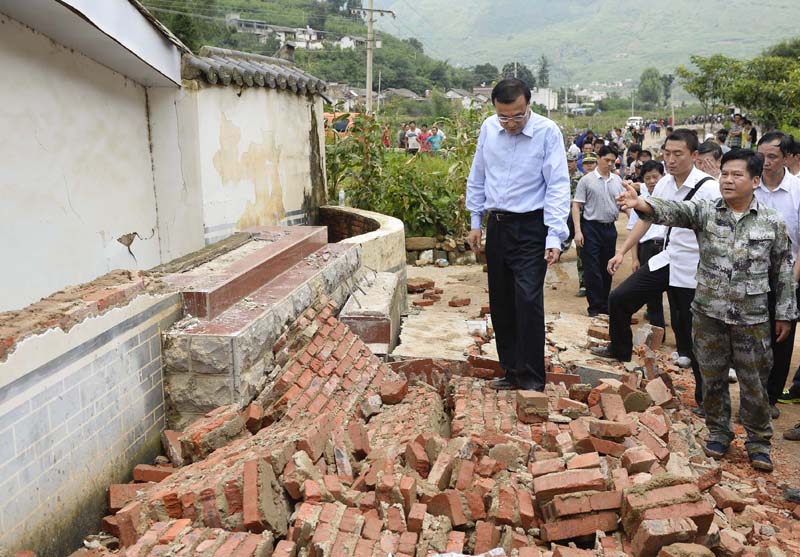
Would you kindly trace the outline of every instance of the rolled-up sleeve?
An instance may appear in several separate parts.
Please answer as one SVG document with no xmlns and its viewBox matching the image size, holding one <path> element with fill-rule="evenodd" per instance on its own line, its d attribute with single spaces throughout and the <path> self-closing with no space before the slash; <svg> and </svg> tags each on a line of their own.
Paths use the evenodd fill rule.
<svg viewBox="0 0 800 557">
<path fill-rule="evenodd" d="M 485 122 L 481 128 L 475 153 L 467 182 L 466 202 L 466 206 L 471 215 L 471 229 L 475 229 L 480 228 L 485 209 L 486 194 L 485 189 L 485 166 L 483 154 L 483 150 L 487 128 Z"/>
<path fill-rule="evenodd" d="M 563 137 L 560 131 L 553 128 L 547 135 L 545 143 L 545 153 L 542 171 L 546 189 L 543 211 L 544 223 L 548 228 L 548 235 L 546 241 L 546 249 L 560 248 L 562 243 L 570 236 L 566 220 L 570 211 L 570 181 L 565 152 L 563 145 Z"/>
</svg>

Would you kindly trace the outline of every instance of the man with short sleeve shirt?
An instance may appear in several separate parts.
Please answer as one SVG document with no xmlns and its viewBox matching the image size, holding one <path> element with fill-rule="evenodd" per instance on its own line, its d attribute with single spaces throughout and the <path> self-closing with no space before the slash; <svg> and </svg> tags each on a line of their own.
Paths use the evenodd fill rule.
<svg viewBox="0 0 800 557">
<path fill-rule="evenodd" d="M 530 111 L 530 88 L 521 80 L 510 78 L 499 82 L 491 92 L 496 114 L 483 121 L 467 185 L 466 205 L 471 214 L 471 230 L 468 237 L 472 249 L 477 253 L 480 249 L 482 219 L 487 215 L 486 252 L 491 313 L 500 363 L 507 375 L 491 385 L 498 389 L 522 389 L 543 391 L 545 383 L 544 354 L 545 333 L 543 291 L 547 265 L 559 262 L 561 244 L 569 235 L 566 219 L 569 212 L 570 184 L 562 135 L 556 123 Z"/>
<path fill-rule="evenodd" d="M 602 146 L 598 152 L 598 167 L 579 181 L 573 201 L 572 214 L 575 232 L 575 242 L 581 249 L 588 306 L 588 315 L 593 316 L 608 313 L 608 296 L 610 292 L 612 276 L 606 271 L 606 263 L 613 257 L 616 246 L 617 235 L 615 222 L 619 214 L 619 209 L 615 200 L 624 190 L 621 179 L 613 171 L 617 156 L 609 146 Z"/>
</svg>

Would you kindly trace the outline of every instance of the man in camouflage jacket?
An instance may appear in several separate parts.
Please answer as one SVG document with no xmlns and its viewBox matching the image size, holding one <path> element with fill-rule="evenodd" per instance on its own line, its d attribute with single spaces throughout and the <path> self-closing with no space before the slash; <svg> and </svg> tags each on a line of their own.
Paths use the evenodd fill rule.
<svg viewBox="0 0 800 557">
<path fill-rule="evenodd" d="M 785 340 L 796 311 L 791 253 L 785 224 L 777 212 L 759 203 L 753 193 L 761 174 L 764 159 L 749 150 L 733 150 L 722 158 L 721 199 L 677 202 L 654 198 L 641 199 L 631 187 L 617 199 L 623 208 L 635 209 L 643 219 L 659 224 L 694 229 L 697 234 L 700 256 L 697 274 L 697 289 L 692 308 L 695 351 L 704 381 L 703 403 L 710 435 L 705 450 L 710 457 L 722 458 L 734 437 L 730 424 L 731 412 L 727 379 L 729 367 L 735 368 L 740 382 L 740 416 L 747 434 L 746 446 L 753 468 L 771 472 L 770 441 L 772 434 L 768 398 L 764 385 L 772 363 L 771 337 L 767 297 L 771 289 L 776 295 L 776 330 L 778 343 Z"/>
</svg>

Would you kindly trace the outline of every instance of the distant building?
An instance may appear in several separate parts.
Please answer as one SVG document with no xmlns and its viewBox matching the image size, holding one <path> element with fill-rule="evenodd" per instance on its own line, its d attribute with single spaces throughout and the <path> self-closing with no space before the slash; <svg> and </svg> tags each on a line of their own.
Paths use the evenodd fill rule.
<svg viewBox="0 0 800 557">
<path fill-rule="evenodd" d="M 531 90 L 531 102 L 542 105 L 548 110 L 558 110 L 559 105 L 558 98 L 558 93 L 554 90 L 550 88 L 535 88 Z"/>
<path fill-rule="evenodd" d="M 421 101 L 426 100 L 425 98 L 420 96 L 416 93 L 408 89 L 404 88 L 392 88 L 384 90 L 384 94 L 387 100 L 395 98 L 399 98 L 403 99 Z"/>
</svg>

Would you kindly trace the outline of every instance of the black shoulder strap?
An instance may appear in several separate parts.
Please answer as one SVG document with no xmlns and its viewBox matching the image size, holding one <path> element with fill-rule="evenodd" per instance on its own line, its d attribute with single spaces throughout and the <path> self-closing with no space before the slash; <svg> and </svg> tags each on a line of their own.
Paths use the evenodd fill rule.
<svg viewBox="0 0 800 557">
<path fill-rule="evenodd" d="M 683 201 L 687 201 L 691 200 L 696 193 L 705 182 L 712 180 L 714 180 L 714 178 L 710 176 L 706 176 L 699 181 L 694 186 L 683 200 Z M 667 246 L 669 242 L 672 227 L 668 227 L 665 237 L 665 241 L 663 249 L 666 250 Z"/>
</svg>

